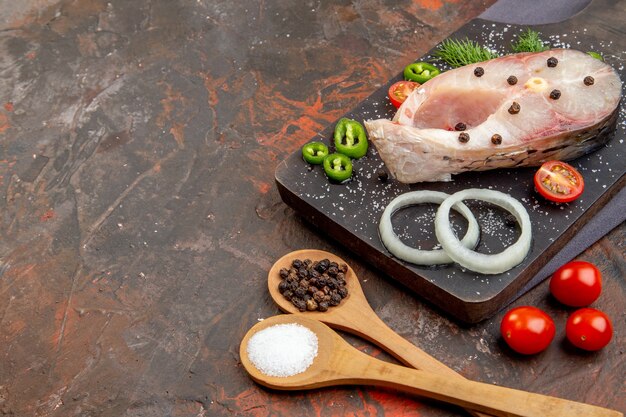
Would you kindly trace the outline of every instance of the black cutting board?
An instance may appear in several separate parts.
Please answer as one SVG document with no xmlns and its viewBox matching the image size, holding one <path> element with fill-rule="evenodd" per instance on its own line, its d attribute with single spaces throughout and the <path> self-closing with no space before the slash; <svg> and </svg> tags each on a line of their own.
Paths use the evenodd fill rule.
<svg viewBox="0 0 626 417">
<path fill-rule="evenodd" d="M 353 180 L 347 184 L 330 184 L 319 166 L 312 168 L 303 161 L 299 150 L 278 165 L 275 175 L 276 183 L 282 199 L 323 233 L 334 239 L 391 278 L 461 321 L 473 323 L 486 319 L 518 297 L 535 275 L 626 183 L 626 126 L 624 105 L 622 101 L 615 130 L 608 144 L 597 151 L 571 162 L 583 175 L 586 183 L 583 197 L 573 203 L 558 205 L 547 202 L 535 193 L 531 182 L 536 168 L 524 168 L 468 173 L 453 176 L 453 182 L 422 183 L 407 185 L 391 180 L 382 183 L 377 174 L 385 165 L 372 146 L 367 156 L 354 162 Z M 533 240 L 530 253 L 522 263 L 508 272 L 497 275 L 484 275 L 465 270 L 456 264 L 434 267 L 423 267 L 397 260 L 385 249 L 378 236 L 378 223 L 383 210 L 394 197 L 406 192 L 425 189 L 452 193 L 469 188 L 488 188 L 508 193 L 523 203 L 529 213 L 533 227 Z M 568 47 L 584 51 L 601 51 L 607 62 L 618 71 L 623 83 L 625 79 L 626 43 L 624 23 L 626 16 L 624 3 L 607 0 L 595 0 L 586 9 L 567 21 L 555 24 L 534 26 L 553 47 Z M 486 204 L 469 202 L 483 229 L 478 251 L 488 253 L 498 252 L 516 239 L 520 231 L 504 222 L 507 214 Z M 495 49 L 501 54 L 510 52 L 509 45 L 526 27 L 474 19 L 450 36 L 456 39 L 470 38 Z M 434 232 L 424 234 L 423 229 L 432 229 L 432 220 L 436 207 L 420 206 L 402 210 L 394 216 L 394 228 L 403 239 L 427 250 L 435 245 Z M 344 116 L 361 121 L 378 118 L 392 118 L 395 112 L 387 97 L 388 86 L 401 79 L 399 74 Z M 311 139 L 330 144 L 335 124 Z M 430 60 L 435 48 L 417 61 Z M 461 220 L 455 222 L 463 227 Z"/>
</svg>

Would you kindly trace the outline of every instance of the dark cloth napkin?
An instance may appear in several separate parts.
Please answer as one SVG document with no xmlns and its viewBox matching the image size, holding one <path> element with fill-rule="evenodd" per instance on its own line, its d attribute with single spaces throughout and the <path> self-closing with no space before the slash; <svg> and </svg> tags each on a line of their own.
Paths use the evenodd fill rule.
<svg viewBox="0 0 626 417">
<path fill-rule="evenodd" d="M 565 245 L 563 249 L 546 264 L 518 295 L 522 294 L 548 277 L 558 268 L 578 255 L 614 228 L 626 221 L 626 188 L 623 188 L 576 234 L 574 238 Z M 581 11 L 589 4 L 592 0 L 523 0 L 499 0 L 478 17 L 483 19 L 503 23 L 526 25 L 535 25 L 561 22 Z M 519 6 L 523 3 L 523 7 Z"/>
<path fill-rule="evenodd" d="M 590 0 L 499 0 L 478 17 L 484 19 L 504 23 L 524 25 L 536 25 L 561 22 L 581 11 L 592 1 Z"/>
</svg>

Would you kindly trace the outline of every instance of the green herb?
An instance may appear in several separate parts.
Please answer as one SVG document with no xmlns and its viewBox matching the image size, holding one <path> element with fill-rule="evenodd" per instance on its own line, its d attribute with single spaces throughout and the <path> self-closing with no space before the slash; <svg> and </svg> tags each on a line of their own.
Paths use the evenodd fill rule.
<svg viewBox="0 0 626 417">
<path fill-rule="evenodd" d="M 539 33 L 528 28 L 527 31 L 522 33 L 518 37 L 517 42 L 513 43 L 511 47 L 513 51 L 517 53 L 522 52 L 541 52 L 549 49 L 549 46 L 544 45 L 544 43 L 540 37 Z"/>
<path fill-rule="evenodd" d="M 435 57 L 444 61 L 455 68 L 474 63 L 486 61 L 497 57 L 497 54 L 482 46 L 477 43 L 466 38 L 465 40 L 459 40 L 447 39 L 443 41 L 439 48 L 434 54 Z"/>
<path fill-rule="evenodd" d="M 591 51 L 586 53 L 594 58 L 599 60 L 604 61 L 604 60 L 603 56 L 599 53 Z"/>
</svg>

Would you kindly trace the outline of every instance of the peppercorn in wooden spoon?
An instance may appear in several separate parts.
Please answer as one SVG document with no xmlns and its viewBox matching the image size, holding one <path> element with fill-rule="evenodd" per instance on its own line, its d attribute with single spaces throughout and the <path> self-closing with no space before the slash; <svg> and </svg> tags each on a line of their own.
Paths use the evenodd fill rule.
<svg viewBox="0 0 626 417">
<path fill-rule="evenodd" d="M 382 361 L 361 352 L 350 345 L 323 323 L 303 316 L 279 315 L 267 319 L 253 326 L 244 337 L 240 346 L 240 356 L 242 364 L 255 382 L 274 389 L 285 390 L 311 389 L 339 385 L 372 385 L 395 389 L 409 393 L 487 412 L 495 416 L 510 417 L 583 417 L 623 417 L 622 413 L 582 403 L 462 379 L 409 368 Z M 255 364 L 267 363 L 265 355 L 273 355 L 268 362 L 270 371 L 276 366 L 271 362 L 277 358 L 276 353 L 286 344 L 297 348 L 300 341 L 308 352 L 300 357 L 307 361 L 301 366 L 292 366 L 291 371 L 277 376 L 270 376 L 268 372 L 261 371 Z M 277 330 L 269 337 L 265 337 L 255 343 L 253 338 L 269 330 Z M 295 326 L 303 331 L 281 331 L 279 326 Z M 294 352 L 282 352 L 283 355 Z"/>
<path fill-rule="evenodd" d="M 464 378 L 459 374 L 397 334 L 378 317 L 367 301 L 354 270 L 342 259 L 335 255 L 325 251 L 309 249 L 290 252 L 275 262 L 268 274 L 268 288 L 272 297 L 282 311 L 289 313 L 302 315 L 325 323 L 331 327 L 345 331 L 361 337 L 377 345 L 405 364 L 415 368 L 446 376 Z M 302 312 L 289 300 L 284 297 L 279 290 L 279 284 L 284 280 L 279 273 L 283 269 L 290 269 L 295 259 L 304 260 L 319 261 L 326 259 L 340 266 L 345 264 L 347 269 L 344 274 L 345 286 L 348 292 L 347 296 L 336 306 L 329 307 L 327 311 L 306 311 Z M 473 416 L 486 417 L 486 415 L 474 411 L 468 410 Z"/>
</svg>

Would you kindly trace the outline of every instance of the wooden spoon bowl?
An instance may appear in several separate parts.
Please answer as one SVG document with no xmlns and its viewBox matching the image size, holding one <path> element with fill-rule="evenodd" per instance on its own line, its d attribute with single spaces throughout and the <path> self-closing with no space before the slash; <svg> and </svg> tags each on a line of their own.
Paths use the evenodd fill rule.
<svg viewBox="0 0 626 417">
<path fill-rule="evenodd" d="M 346 286 L 348 290 L 348 296 L 342 300 L 338 306 L 331 306 L 326 312 L 316 311 L 307 311 L 306 314 L 315 319 L 326 322 L 332 322 L 341 328 L 343 321 L 341 317 L 347 314 L 357 313 L 362 314 L 363 303 L 367 304 L 366 308 L 371 309 L 367 303 L 362 288 L 354 271 L 346 262 L 334 254 L 320 250 L 305 249 L 288 253 L 275 262 L 268 274 L 268 289 L 273 299 L 282 311 L 295 314 L 301 313 L 296 307 L 279 292 L 278 285 L 282 280 L 279 273 L 282 268 L 290 269 L 294 259 L 310 259 L 314 261 L 319 261 L 323 259 L 327 259 L 340 265 L 344 264 L 348 265 L 348 270 L 345 274 Z"/>
<path fill-rule="evenodd" d="M 387 326 L 375 313 L 366 299 L 356 273 L 343 259 L 331 253 L 322 250 L 306 249 L 292 252 L 285 255 L 275 262 L 268 273 L 268 290 L 273 299 L 282 311 L 289 313 L 301 315 L 324 322 L 334 328 L 346 331 L 361 337 L 381 347 L 402 362 L 416 368 L 453 376 L 460 375 L 400 336 Z M 279 272 L 283 267 L 289 269 L 294 259 L 310 259 L 316 262 L 325 258 L 340 264 L 345 263 L 348 267 L 345 277 L 348 296 L 342 300 L 338 306 L 330 307 L 326 312 L 314 311 L 301 312 L 277 290 L 281 279 Z"/>
<path fill-rule="evenodd" d="M 253 379 L 260 384 L 274 389 L 287 390 L 309 389 L 339 385 L 373 385 L 396 389 L 410 393 L 504 417 L 624 417 L 618 412 L 585 404 L 471 381 L 459 378 L 451 378 L 384 362 L 367 355 L 352 347 L 333 331 L 321 322 L 301 316 L 289 315 L 281 315 L 269 318 L 253 326 L 244 337 L 240 346 L 240 357 L 243 365 Z M 318 339 L 318 352 L 311 365 L 303 372 L 288 377 L 276 377 L 265 375 L 255 367 L 248 356 L 247 349 L 250 338 L 259 331 L 274 325 L 288 323 L 299 324 L 314 332 Z"/>
</svg>

